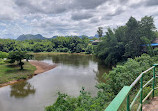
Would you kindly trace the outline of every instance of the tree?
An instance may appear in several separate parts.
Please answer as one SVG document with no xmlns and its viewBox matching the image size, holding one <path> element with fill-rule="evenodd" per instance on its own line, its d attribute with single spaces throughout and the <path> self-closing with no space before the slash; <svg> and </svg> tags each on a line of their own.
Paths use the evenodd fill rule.
<svg viewBox="0 0 158 111">
<path fill-rule="evenodd" d="M 141 41 L 139 33 L 139 26 L 138 22 L 135 18 L 131 17 L 130 18 L 129 20 L 126 24 L 127 29 L 126 33 L 125 37 L 126 35 L 125 52 L 124 56 L 128 58 L 129 57 L 135 58 L 133 57 L 141 55 Z"/>
<path fill-rule="evenodd" d="M 86 54 L 93 54 L 93 45 L 88 45 L 86 49 Z"/>
<path fill-rule="evenodd" d="M 25 58 L 28 63 L 28 60 L 33 58 L 34 56 L 31 54 L 25 54 Z"/>
<path fill-rule="evenodd" d="M 25 81 L 21 82 L 17 84 L 12 85 L 11 87 L 10 96 L 13 97 L 18 98 L 22 98 L 26 97 L 31 94 L 33 94 L 37 91 L 36 90 L 32 85 L 31 87 L 31 84 Z"/>
<path fill-rule="evenodd" d="M 116 32 L 109 28 L 107 32 L 106 31 L 105 39 L 106 40 L 104 40 L 98 44 L 96 50 L 95 49 L 96 56 L 103 60 L 106 65 L 111 66 L 109 65 L 114 65 L 121 60 L 122 60 L 122 56 L 124 53 L 124 47 L 123 42 L 118 42 L 118 40 L 117 40 L 115 32 Z"/>
<path fill-rule="evenodd" d="M 152 16 L 148 16 L 150 17 L 146 16 L 144 17 L 143 17 L 139 23 L 140 27 L 140 30 L 141 36 L 145 36 L 149 41 L 150 39 L 150 43 L 151 42 L 155 39 L 156 35 L 154 31 L 156 28 L 154 24 L 154 21 Z"/>
<path fill-rule="evenodd" d="M 1 59 L 6 58 L 8 57 L 8 53 L 0 51 L 0 58 L 3 58 Z"/>
<path fill-rule="evenodd" d="M 134 17 L 130 17 L 130 18 L 126 24 L 126 25 L 118 27 L 115 29 L 108 29 L 105 36 L 103 38 L 101 43 L 97 45 L 95 52 L 97 56 L 98 57 L 104 61 L 107 65 L 114 65 L 118 62 L 122 60 L 126 60 L 128 58 L 133 58 L 139 56 L 143 53 L 145 52 L 151 55 L 151 56 L 155 54 L 154 53 L 152 47 L 150 46 L 151 42 L 155 39 L 156 35 L 155 31 L 154 33 L 155 27 L 155 26 L 153 22 L 153 18 L 151 16 L 149 17 L 146 16 L 142 18 L 141 21 L 137 21 Z M 142 46 L 144 45 L 145 47 Z"/>
<path fill-rule="evenodd" d="M 19 64 L 21 71 L 23 68 L 24 62 L 23 64 L 22 59 L 26 58 L 25 57 L 26 52 L 21 51 L 19 50 L 20 51 L 15 51 L 9 52 L 8 59 L 12 60 L 9 62 L 14 63 L 16 61 L 18 62 L 18 66 Z"/>
<path fill-rule="evenodd" d="M 98 33 L 100 39 L 102 36 L 103 32 L 103 28 L 102 27 L 98 27 L 97 33 Z"/>
<path fill-rule="evenodd" d="M 36 52 L 42 52 L 43 50 L 43 44 L 40 44 L 38 43 L 33 46 L 33 51 Z"/>
</svg>

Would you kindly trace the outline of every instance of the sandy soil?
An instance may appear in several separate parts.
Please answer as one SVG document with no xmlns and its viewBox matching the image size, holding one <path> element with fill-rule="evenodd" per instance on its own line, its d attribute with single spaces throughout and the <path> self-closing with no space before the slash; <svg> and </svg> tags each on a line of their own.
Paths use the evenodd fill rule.
<svg viewBox="0 0 158 111">
<path fill-rule="evenodd" d="M 149 104 L 144 104 L 143 107 L 143 111 L 158 111 L 158 97 L 154 97 Z"/>
<path fill-rule="evenodd" d="M 32 60 L 28 62 L 31 62 L 29 63 L 36 67 L 36 71 L 35 69 L 34 75 L 35 75 L 45 72 L 54 68 L 58 65 L 54 64 L 56 65 L 51 65 L 47 63 L 33 60 Z M 10 81 L 6 83 L 0 84 L 0 87 L 3 87 L 9 85 L 14 84 L 20 81 L 24 81 L 24 79 L 20 79 L 22 80 L 16 80 Z M 28 78 L 30 78 L 29 76 Z"/>
<path fill-rule="evenodd" d="M 35 66 L 36 66 L 36 71 L 33 73 L 36 75 L 47 71 L 52 69 L 56 67 L 58 65 L 51 65 L 47 63 L 43 62 L 35 61 L 30 61 L 30 65 L 31 64 Z"/>
</svg>

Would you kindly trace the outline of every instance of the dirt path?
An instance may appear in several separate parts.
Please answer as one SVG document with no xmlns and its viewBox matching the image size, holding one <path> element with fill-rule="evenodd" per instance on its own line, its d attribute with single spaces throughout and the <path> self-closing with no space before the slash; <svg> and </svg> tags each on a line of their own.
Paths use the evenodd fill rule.
<svg viewBox="0 0 158 111">
<path fill-rule="evenodd" d="M 147 104 L 143 105 L 143 111 L 158 111 L 158 97 L 154 97 L 149 104 Z"/>
<path fill-rule="evenodd" d="M 36 66 L 36 71 L 33 73 L 36 75 L 47 71 L 52 69 L 56 67 L 58 65 L 51 65 L 47 63 L 43 62 L 41 62 L 33 60 L 34 61 L 30 61 L 28 62 L 34 66 Z"/>
</svg>

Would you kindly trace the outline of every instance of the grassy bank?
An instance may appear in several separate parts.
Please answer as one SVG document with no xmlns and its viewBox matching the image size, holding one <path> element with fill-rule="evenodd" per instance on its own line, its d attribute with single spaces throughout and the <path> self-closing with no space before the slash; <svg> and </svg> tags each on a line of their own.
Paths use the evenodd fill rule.
<svg viewBox="0 0 158 111">
<path fill-rule="evenodd" d="M 43 54 L 48 55 L 54 55 L 61 54 L 59 55 L 64 54 L 68 54 L 81 55 L 93 55 L 91 54 L 87 54 L 83 52 L 84 53 L 75 53 L 61 52 L 40 52 L 36 53 L 34 52 L 30 52 L 27 54 L 32 54 L 32 55 L 36 54 L 36 55 L 40 54 L 45 55 Z"/>
<path fill-rule="evenodd" d="M 23 62 L 25 63 L 24 65 L 24 69 L 22 70 L 20 70 L 19 66 L 15 64 L 10 64 L 4 63 L 6 64 L 0 64 L 0 84 L 3 84 L 8 82 L 22 79 L 26 79 L 30 77 L 31 76 L 33 76 L 34 72 L 36 69 L 36 67 L 31 65 L 29 62 Z"/>
</svg>

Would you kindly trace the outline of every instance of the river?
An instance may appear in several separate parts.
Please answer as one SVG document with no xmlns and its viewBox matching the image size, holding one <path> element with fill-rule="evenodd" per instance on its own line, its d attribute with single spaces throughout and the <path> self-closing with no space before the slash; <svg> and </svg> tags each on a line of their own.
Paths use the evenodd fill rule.
<svg viewBox="0 0 158 111">
<path fill-rule="evenodd" d="M 57 67 L 53 69 L 38 75 L 26 81 L 16 83 L 16 84 L 0 88 L 0 111 L 44 111 L 44 107 L 53 104 L 56 100 L 57 96 L 57 92 L 59 91 L 63 93 L 67 93 L 69 95 L 74 96 L 78 96 L 82 86 L 84 86 L 86 91 L 89 91 L 94 97 L 96 94 L 97 90 L 95 86 L 98 82 L 103 81 L 102 76 L 104 72 L 108 72 L 110 68 L 107 68 L 93 56 L 87 55 L 83 55 L 65 54 L 51 55 L 47 55 L 43 54 L 45 55 L 35 55 L 34 59 L 37 60 L 49 63 L 50 64 L 57 64 Z"/>
</svg>

